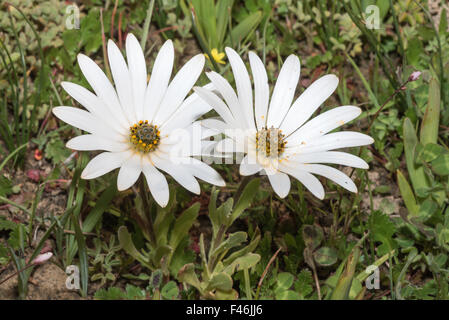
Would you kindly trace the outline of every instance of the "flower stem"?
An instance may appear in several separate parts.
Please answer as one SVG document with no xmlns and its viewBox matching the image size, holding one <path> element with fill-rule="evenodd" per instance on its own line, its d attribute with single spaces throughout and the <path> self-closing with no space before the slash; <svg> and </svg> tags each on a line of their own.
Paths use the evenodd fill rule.
<svg viewBox="0 0 449 320">
<path fill-rule="evenodd" d="M 152 220 L 150 203 L 148 199 L 147 193 L 145 191 L 145 184 L 144 177 L 141 175 L 139 179 L 139 191 L 143 206 L 143 210 L 147 217 L 148 225 L 148 231 L 150 239 L 150 242 L 155 246 L 157 245 L 156 240 L 154 229 L 153 220 Z"/>
</svg>

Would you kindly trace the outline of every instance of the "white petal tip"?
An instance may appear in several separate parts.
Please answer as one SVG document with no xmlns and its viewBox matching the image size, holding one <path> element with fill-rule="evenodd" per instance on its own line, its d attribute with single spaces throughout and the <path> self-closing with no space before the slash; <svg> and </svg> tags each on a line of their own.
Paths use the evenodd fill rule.
<svg viewBox="0 0 449 320">
<path fill-rule="evenodd" d="M 85 60 L 89 58 L 85 55 L 81 53 L 80 52 L 77 56 L 78 63 L 81 63 L 82 60 Z"/>
<path fill-rule="evenodd" d="M 284 199 L 288 194 L 289 193 L 285 194 L 283 194 L 275 193 L 280 197 L 278 198 Z"/>
<path fill-rule="evenodd" d="M 69 149 L 75 150 L 73 147 L 72 142 L 71 144 L 71 140 L 70 140 L 66 143 L 66 147 Z"/>
<path fill-rule="evenodd" d="M 166 201 L 159 201 L 155 200 L 160 207 L 165 208 L 167 206 L 168 202 L 168 200 Z"/>
<path fill-rule="evenodd" d="M 56 117 L 60 118 L 60 115 L 63 109 L 61 108 L 63 107 L 54 107 L 53 109 L 52 107 L 52 112 Z"/>
<path fill-rule="evenodd" d="M 123 191 L 128 189 L 129 187 L 117 184 L 117 187 L 118 191 Z"/>
<path fill-rule="evenodd" d="M 133 40 L 137 40 L 137 39 L 133 33 L 128 33 L 126 39 L 128 41 Z"/>
<path fill-rule="evenodd" d="M 81 178 L 85 180 L 89 180 L 90 178 L 88 173 L 85 173 L 84 170 L 81 174 Z"/>
</svg>

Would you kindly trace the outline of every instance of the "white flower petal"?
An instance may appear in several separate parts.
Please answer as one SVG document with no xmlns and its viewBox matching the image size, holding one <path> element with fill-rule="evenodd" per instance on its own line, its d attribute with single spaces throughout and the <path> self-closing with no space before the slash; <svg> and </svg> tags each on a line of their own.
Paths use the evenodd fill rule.
<svg viewBox="0 0 449 320">
<path fill-rule="evenodd" d="M 297 56 L 291 54 L 284 63 L 280 72 L 272 95 L 270 105 L 268 110 L 267 127 L 275 126 L 275 128 L 279 128 L 291 105 L 299 79 L 300 73 L 300 62 Z"/>
<path fill-rule="evenodd" d="M 127 118 L 131 124 L 137 122 L 136 114 L 134 107 L 134 100 L 131 81 L 131 77 L 126 63 L 119 49 L 115 43 L 111 39 L 108 42 L 108 54 L 111 72 L 113 77 L 116 89 L 121 106 Z"/>
<path fill-rule="evenodd" d="M 252 94 L 252 88 L 251 83 L 248 72 L 244 63 L 238 54 L 231 48 L 227 47 L 225 50 L 233 72 L 237 90 L 238 96 L 242 110 L 242 111 L 245 116 L 245 120 L 248 128 L 255 129 L 254 116 Z"/>
<path fill-rule="evenodd" d="M 154 199 L 161 207 L 165 207 L 168 203 L 169 199 L 169 188 L 167 180 L 163 174 L 158 170 L 148 161 L 143 161 L 143 172 L 144 174 L 151 193 Z"/>
<path fill-rule="evenodd" d="M 120 167 L 125 159 L 129 154 L 128 152 L 104 152 L 91 159 L 81 174 L 81 178 L 86 179 L 93 179 L 103 175 L 115 169 Z"/>
<path fill-rule="evenodd" d="M 319 138 L 313 141 L 308 143 L 300 140 L 296 141 L 288 140 L 288 144 L 290 150 L 287 152 L 302 153 L 312 153 L 324 151 L 333 150 L 340 148 L 352 147 L 368 145 L 373 143 L 375 141 L 369 136 L 358 132 L 346 131 L 341 131 L 343 132 L 330 133 Z"/>
<path fill-rule="evenodd" d="M 93 134 L 88 134 L 79 136 L 73 138 L 67 142 L 66 147 L 75 150 L 84 151 L 101 150 L 113 152 L 119 152 L 128 150 L 130 148 L 129 144 L 125 141 L 118 141 Z"/>
<path fill-rule="evenodd" d="M 284 119 L 280 127 L 287 136 L 296 130 L 306 122 L 319 107 L 323 103 L 328 99 L 330 95 L 334 92 L 338 85 L 339 79 L 334 75 L 325 75 L 314 82 L 305 90 L 293 104 Z"/>
<path fill-rule="evenodd" d="M 79 103 L 83 106 L 90 112 L 98 118 L 104 120 L 104 123 L 108 125 L 112 129 L 122 134 L 128 130 L 118 122 L 108 110 L 104 103 L 94 94 L 85 88 L 77 84 L 69 82 L 62 82 L 61 85 L 66 92 Z"/>
<path fill-rule="evenodd" d="M 205 163 L 199 160 L 194 158 L 190 158 L 191 164 L 186 165 L 190 173 L 194 176 L 206 182 L 218 186 L 223 187 L 227 184 L 225 182 L 218 172 L 211 167 Z"/>
<path fill-rule="evenodd" d="M 287 174 L 280 172 L 278 172 L 274 174 L 268 174 L 267 176 L 273 189 L 277 195 L 281 198 L 285 198 L 288 194 L 290 190 L 291 184 L 290 180 Z"/>
<path fill-rule="evenodd" d="M 126 39 L 126 52 L 128 64 L 129 71 L 131 78 L 132 87 L 134 102 L 134 106 L 136 114 L 137 120 L 142 120 L 144 115 L 143 113 L 144 107 L 145 93 L 147 86 L 147 71 L 146 64 L 143 52 L 141 47 L 138 41 L 134 35 L 128 32 Z"/>
<path fill-rule="evenodd" d="M 207 104 L 211 105 L 215 110 L 230 127 L 235 127 L 236 121 L 232 115 L 228 107 L 216 94 L 209 90 L 201 87 L 194 87 L 195 92 L 199 95 L 200 98 L 204 100 Z"/>
<path fill-rule="evenodd" d="M 268 79 L 265 67 L 259 57 L 253 52 L 249 52 L 249 59 L 254 81 L 255 105 L 255 118 L 258 130 L 262 129 L 266 124 L 267 114 L 268 110 L 269 96 L 269 90 Z"/>
<path fill-rule="evenodd" d="M 369 165 L 361 158 L 349 153 L 333 151 L 329 151 L 325 152 L 321 152 L 302 154 L 298 154 L 293 156 L 288 159 L 295 162 L 304 163 L 325 163 L 342 165 L 357 168 L 368 169 Z"/>
<path fill-rule="evenodd" d="M 199 121 L 203 127 L 216 130 L 222 132 L 229 128 L 228 127 L 226 123 L 224 122 L 219 118 L 209 118 L 200 120 Z"/>
<path fill-rule="evenodd" d="M 82 54 L 78 54 L 78 62 L 81 69 L 85 77 L 95 92 L 98 97 L 104 102 L 107 107 L 109 111 L 122 126 L 127 127 L 131 124 L 130 123 L 123 110 L 118 99 L 116 92 L 109 80 L 104 73 L 95 62 L 88 57 Z"/>
<path fill-rule="evenodd" d="M 219 74 L 215 72 L 207 72 L 206 74 L 213 84 L 214 88 L 219 92 L 224 99 L 233 117 L 240 127 L 246 127 L 245 116 L 242 111 L 242 106 L 241 106 L 237 96 L 228 81 Z"/>
<path fill-rule="evenodd" d="M 53 114 L 61 120 L 75 127 L 87 132 L 91 133 L 95 133 L 104 136 L 108 134 L 113 137 L 120 137 L 120 134 L 112 130 L 96 117 L 87 111 L 78 108 L 63 106 L 59 106 L 52 109 Z"/>
<path fill-rule="evenodd" d="M 142 171 L 142 156 L 137 153 L 133 153 L 129 158 L 124 161 L 120 169 L 117 180 L 117 186 L 119 191 L 125 190 L 131 187 L 136 182 L 140 175 Z"/>
<path fill-rule="evenodd" d="M 291 135 L 290 135 L 289 139 L 307 141 L 312 141 L 318 137 L 323 135 L 329 132 L 358 117 L 362 112 L 360 108 L 353 106 L 341 106 L 343 107 L 338 107 L 323 113 L 314 118 L 305 124 L 298 130 Z"/>
<path fill-rule="evenodd" d="M 256 160 L 251 157 L 247 155 L 245 155 L 240 164 L 239 171 L 241 175 L 245 176 L 252 175 L 257 173 L 262 169 L 260 165 L 258 164 L 257 164 Z"/>
<path fill-rule="evenodd" d="M 179 71 L 169 85 L 155 117 L 155 123 L 162 123 L 168 119 L 178 108 L 182 103 L 189 92 L 198 79 L 203 69 L 205 61 L 205 58 L 203 54 L 198 54 L 189 60 Z"/>
<path fill-rule="evenodd" d="M 174 58 L 174 50 L 172 40 L 167 40 L 161 48 L 157 56 L 153 66 L 150 79 L 145 93 L 144 108 L 144 120 L 152 121 L 167 90 L 168 84 L 172 73 Z"/>
<path fill-rule="evenodd" d="M 298 168 L 309 172 L 313 174 L 317 174 L 327 178 L 328 179 L 343 187 L 349 191 L 353 192 L 357 192 L 357 188 L 353 181 L 344 173 L 332 167 L 318 164 L 297 164 Z"/>
<path fill-rule="evenodd" d="M 297 167 L 294 167 L 294 164 L 290 163 L 288 165 L 280 163 L 280 169 L 281 171 L 290 175 L 302 183 L 313 195 L 319 199 L 324 199 L 325 193 L 324 189 L 320 181 L 314 176 L 312 174 Z"/>
<path fill-rule="evenodd" d="M 197 93 L 193 93 L 187 98 L 173 115 L 166 121 L 160 126 L 162 131 L 168 133 L 176 129 L 184 128 L 190 125 L 197 119 L 212 109 L 212 107 L 202 99 L 198 95 Z M 204 86 L 204 88 L 209 89 L 213 88 L 211 84 Z"/>
<path fill-rule="evenodd" d="M 184 166 L 176 163 L 174 163 L 167 159 L 161 158 L 156 155 L 152 155 L 151 159 L 156 167 L 166 172 L 167 173 L 182 186 L 186 189 L 196 194 L 200 194 L 200 187 L 198 182 L 191 173 L 187 170 L 185 170 Z"/>
</svg>

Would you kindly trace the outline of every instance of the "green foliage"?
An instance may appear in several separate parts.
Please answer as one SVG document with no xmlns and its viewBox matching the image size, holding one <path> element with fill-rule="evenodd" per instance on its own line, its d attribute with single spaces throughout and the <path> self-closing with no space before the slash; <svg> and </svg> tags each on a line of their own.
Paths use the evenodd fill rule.
<svg viewBox="0 0 449 320">
<path fill-rule="evenodd" d="M 174 194 L 172 195 L 170 203 L 164 208 L 158 207 L 156 218 L 154 222 L 155 237 L 156 243 L 152 242 L 148 229 L 149 218 L 142 213 L 138 221 L 145 237 L 149 241 L 146 245 L 149 250 L 138 250 L 135 245 L 131 235 L 125 226 L 119 227 L 118 236 L 121 247 L 128 254 L 138 261 L 144 266 L 151 270 L 155 270 L 161 268 L 166 275 L 170 274 L 175 275 L 183 264 L 180 263 L 185 262 L 186 256 L 183 256 L 183 251 L 186 247 L 188 243 L 183 241 L 188 235 L 189 231 L 198 215 L 199 207 L 199 202 L 186 209 L 177 219 L 173 214 L 173 208 L 176 202 Z M 187 260 L 190 260 L 190 256 L 187 252 Z M 176 251 L 177 255 L 173 256 Z"/>
<path fill-rule="evenodd" d="M 198 290 L 202 297 L 210 299 L 237 299 L 239 295 L 237 291 L 233 288 L 233 282 L 232 277 L 235 272 L 243 271 L 245 275 L 245 281 L 249 281 L 249 270 L 253 269 L 260 259 L 260 255 L 252 253 L 260 240 L 260 235 L 257 229 L 248 245 L 242 246 L 247 239 L 247 234 L 244 232 L 238 232 L 232 233 L 225 237 L 227 230 L 233 223 L 250 205 L 259 187 L 259 179 L 253 179 L 245 188 L 235 206 L 233 206 L 233 198 L 230 198 L 217 208 L 216 203 L 218 194 L 218 190 L 213 189 L 209 205 L 209 217 L 212 224 L 212 237 L 208 253 L 206 253 L 203 234 L 200 235 L 199 243 L 202 269 L 201 280 L 196 274 L 194 264 L 186 264 L 179 271 L 177 277 L 179 281 L 186 283 Z M 246 296 L 250 297 L 253 295 L 250 288 L 247 288 Z"/>
</svg>

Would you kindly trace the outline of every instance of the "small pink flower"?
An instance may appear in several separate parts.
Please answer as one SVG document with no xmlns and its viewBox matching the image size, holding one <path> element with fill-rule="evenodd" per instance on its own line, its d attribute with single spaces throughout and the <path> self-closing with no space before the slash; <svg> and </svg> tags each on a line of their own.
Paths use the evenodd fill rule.
<svg viewBox="0 0 449 320">
<path fill-rule="evenodd" d="M 408 80 L 411 82 L 411 81 L 415 81 L 419 79 L 422 73 L 423 72 L 418 71 L 414 71 L 410 76 Z"/>
<path fill-rule="evenodd" d="M 47 253 L 39 254 L 32 262 L 32 264 L 37 265 L 43 264 L 44 263 L 48 260 L 53 256 L 53 253 L 51 252 L 45 252 Z"/>
</svg>

